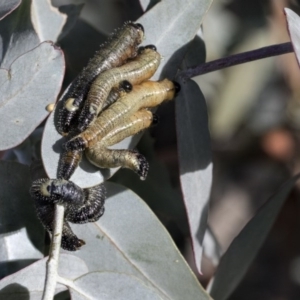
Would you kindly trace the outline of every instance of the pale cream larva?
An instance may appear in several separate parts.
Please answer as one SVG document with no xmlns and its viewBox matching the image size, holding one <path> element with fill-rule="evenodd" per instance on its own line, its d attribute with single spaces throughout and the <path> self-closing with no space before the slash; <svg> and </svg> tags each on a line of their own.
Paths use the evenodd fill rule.
<svg viewBox="0 0 300 300">
<path fill-rule="evenodd" d="M 129 117 L 122 123 L 111 131 L 100 141 L 93 147 L 86 149 L 85 153 L 91 163 L 101 168 L 109 168 L 122 167 L 131 169 L 139 175 L 141 180 L 145 180 L 149 169 L 149 165 L 145 157 L 135 150 L 129 150 L 125 149 L 121 150 L 114 150 L 108 149 L 106 148 L 117 143 L 129 136 L 133 135 L 149 127 L 153 121 L 153 115 L 151 111 L 143 109 L 136 112 Z"/>
<path fill-rule="evenodd" d="M 167 79 L 158 82 L 148 81 L 144 82 L 139 85 L 134 86 L 132 92 L 126 94 L 104 111 L 100 115 L 93 124 L 80 134 L 73 138 L 65 144 L 65 148 L 69 150 L 82 150 L 86 148 L 91 147 L 97 143 L 109 132 L 121 123 L 124 123 L 128 117 L 140 109 L 154 107 L 158 105 L 164 101 L 173 99 L 175 95 L 179 90 L 179 86 L 178 84 Z"/>
<path fill-rule="evenodd" d="M 139 52 L 138 56 L 121 67 L 111 69 L 104 72 L 98 76 L 92 84 L 86 100 L 78 120 L 77 129 L 79 132 L 83 132 L 87 128 L 90 123 L 94 121 L 98 114 L 102 109 L 105 102 L 112 88 L 117 86 L 124 81 L 134 85 L 138 84 L 152 77 L 160 64 L 161 56 L 156 50 L 155 46 L 151 45 L 142 48 Z"/>
</svg>

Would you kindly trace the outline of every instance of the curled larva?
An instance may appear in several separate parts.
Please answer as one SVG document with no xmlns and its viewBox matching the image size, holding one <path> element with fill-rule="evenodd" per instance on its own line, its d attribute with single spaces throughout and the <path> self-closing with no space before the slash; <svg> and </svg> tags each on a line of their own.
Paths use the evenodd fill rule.
<svg viewBox="0 0 300 300">
<path fill-rule="evenodd" d="M 97 116 L 102 109 L 106 99 L 108 96 L 112 88 L 116 86 L 121 82 L 125 80 L 130 82 L 133 85 L 138 84 L 152 77 L 160 63 L 161 57 L 159 53 L 151 47 L 143 47 L 143 49 L 137 57 L 120 67 L 111 69 L 104 72 L 97 77 L 92 84 L 82 110 L 79 117 L 77 127 L 78 131 L 81 132 L 85 130 L 88 126 Z"/>
<path fill-rule="evenodd" d="M 145 109 L 143 109 L 136 112 L 130 116 L 122 123 L 111 131 L 93 147 L 86 149 L 85 153 L 90 162 L 95 165 L 102 168 L 109 168 L 122 167 L 131 169 L 139 175 L 141 180 L 145 180 L 148 172 L 149 166 L 144 156 L 133 150 L 111 150 L 106 148 L 117 143 L 129 136 L 133 135 L 149 127 L 153 120 L 153 116 L 152 112 Z"/>
<path fill-rule="evenodd" d="M 46 229 L 51 233 L 53 229 L 54 211 L 54 203 L 60 203 L 64 205 L 65 209 L 65 214 L 62 235 L 62 248 L 66 250 L 73 251 L 77 250 L 86 243 L 77 237 L 70 228 L 68 221 L 75 223 L 95 222 L 104 214 L 104 205 L 106 194 L 105 187 L 101 184 L 88 189 L 82 189 L 72 182 L 64 180 L 43 178 L 34 181 L 31 187 L 30 192 L 34 200 L 38 217 Z"/>
<path fill-rule="evenodd" d="M 117 126 L 132 114 L 142 108 L 148 108 L 157 106 L 164 101 L 173 99 L 180 88 L 178 84 L 167 79 L 158 82 L 148 81 L 144 82 L 139 85 L 133 86 L 133 90 L 130 93 L 126 94 L 100 114 L 96 121 L 83 132 L 65 143 L 65 148 L 69 150 L 81 150 L 93 146 L 100 140 L 110 131 Z"/>
<path fill-rule="evenodd" d="M 102 45 L 100 49 L 89 62 L 87 66 L 82 70 L 73 82 L 64 96 L 62 107 L 59 109 L 57 119 L 58 117 L 57 128 L 58 132 L 63 135 L 67 135 L 71 128 L 73 120 L 78 116 L 79 110 L 83 103 L 89 90 L 91 84 L 95 77 L 104 71 L 121 65 L 125 63 L 127 59 L 135 57 L 138 51 L 138 46 L 142 41 L 144 37 L 144 30 L 142 24 L 136 24 L 128 21 L 124 26 L 117 30 L 104 45 Z"/>
</svg>

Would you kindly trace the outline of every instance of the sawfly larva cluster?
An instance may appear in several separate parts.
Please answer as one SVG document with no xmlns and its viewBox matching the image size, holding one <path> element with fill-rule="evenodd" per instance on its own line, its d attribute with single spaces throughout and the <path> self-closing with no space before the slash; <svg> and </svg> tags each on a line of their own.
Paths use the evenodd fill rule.
<svg viewBox="0 0 300 300">
<path fill-rule="evenodd" d="M 101 113 L 94 123 L 83 132 L 70 140 L 65 145 L 65 149 L 66 153 L 74 153 L 74 158 L 76 153 L 85 150 L 86 155 L 90 162 L 95 165 L 102 168 L 126 167 L 131 169 L 137 173 L 143 181 L 146 178 L 148 170 L 148 164 L 145 158 L 140 154 L 135 151 L 125 150 L 110 150 L 106 148 L 113 145 L 130 136 L 131 136 L 149 127 L 153 121 L 153 114 L 148 108 L 156 107 L 164 101 L 172 100 L 180 88 L 178 84 L 167 79 L 156 82 L 150 81 L 146 81 L 138 85 L 133 86 L 132 92 L 124 95 L 109 107 Z M 72 162 L 72 167 L 68 167 L 67 159 L 63 164 L 65 169 L 74 170 L 78 165 L 81 157 Z M 71 176 L 73 172 L 70 172 L 66 175 Z"/>
<path fill-rule="evenodd" d="M 104 72 L 97 77 L 92 84 L 87 96 L 87 99 L 80 114 L 77 126 L 77 130 L 80 132 L 84 131 L 90 123 L 92 123 L 102 109 L 105 102 L 112 88 L 118 85 L 122 82 L 127 81 L 134 85 L 138 84 L 152 77 L 160 64 L 161 56 L 152 46 L 150 47 L 144 47 L 135 58 L 124 65 L 120 67 L 111 69 Z"/>
<path fill-rule="evenodd" d="M 73 251 L 77 250 L 86 243 L 77 237 L 73 232 L 68 223 L 68 222 L 80 224 L 84 223 L 97 221 L 104 213 L 104 205 L 106 194 L 106 190 L 103 184 L 98 185 L 94 187 L 86 189 L 82 189 L 71 181 L 59 179 L 52 179 L 44 178 L 33 181 L 30 192 L 35 202 L 35 205 L 38 217 L 47 231 L 52 232 L 53 228 L 54 210 L 57 203 L 64 205 L 65 211 L 64 221 L 62 235 L 62 248 L 66 250 Z"/>
<path fill-rule="evenodd" d="M 78 115 L 78 114 L 93 81 L 98 75 L 106 70 L 119 66 L 125 63 L 127 60 L 136 56 L 138 51 L 138 45 L 143 41 L 144 35 L 144 30 L 142 24 L 136 24 L 128 21 L 124 26 L 114 32 L 106 43 L 102 45 L 88 64 L 79 74 L 70 86 L 67 92 L 64 96 L 63 103 L 63 107 L 59 109 L 57 127 L 58 132 L 63 135 L 67 135 L 70 131 Z"/>
<path fill-rule="evenodd" d="M 69 180 L 81 161 L 84 151 L 88 160 L 93 164 L 101 168 L 110 168 L 121 167 L 128 168 L 137 173 L 141 180 L 145 180 L 149 169 L 149 165 L 145 157 L 137 151 L 132 149 L 123 149 L 113 150 L 108 148 L 130 136 L 134 135 L 150 126 L 157 118 L 150 109 L 155 107 L 165 101 L 172 100 L 180 89 L 178 83 L 165 79 L 157 82 L 149 81 L 159 66 L 162 57 L 157 51 L 155 46 L 151 45 L 138 48 L 144 36 L 144 31 L 142 25 L 129 22 L 112 35 L 110 39 L 95 55 L 74 81 L 64 96 L 62 102 L 62 107 L 57 108 L 58 114 L 56 127 L 59 133 L 68 137 L 61 154 L 57 171 L 57 179 L 38 179 L 33 182 L 30 192 L 35 201 L 38 217 L 49 232 L 53 231 L 53 224 L 55 204 L 62 204 L 65 208 L 64 222 L 62 236 L 62 248 L 72 251 L 79 249 L 85 242 L 77 237 L 72 231 L 68 222 L 77 223 L 95 222 L 104 214 L 105 188 L 102 184 L 86 189 L 82 189 L 74 183 Z"/>
<path fill-rule="evenodd" d="M 134 113 L 143 108 L 150 108 L 155 107 L 164 101 L 173 99 L 179 88 L 177 83 L 175 83 L 165 78 L 164 80 L 156 82 L 150 81 L 146 81 L 138 85 L 134 86 L 132 92 L 123 96 L 117 101 L 100 114 L 96 121 L 83 132 L 70 140 L 65 145 L 66 150 L 83 150 L 94 145 L 104 137 L 107 133 L 120 124 L 126 122 L 127 118 Z"/>
</svg>

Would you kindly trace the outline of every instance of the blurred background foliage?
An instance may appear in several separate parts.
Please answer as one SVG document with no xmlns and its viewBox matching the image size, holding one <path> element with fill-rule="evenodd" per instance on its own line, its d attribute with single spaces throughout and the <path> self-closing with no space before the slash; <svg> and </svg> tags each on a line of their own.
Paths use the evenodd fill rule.
<svg viewBox="0 0 300 300">
<path fill-rule="evenodd" d="M 294 54 L 288 54 L 230 68 L 198 77 L 197 80 L 207 101 L 210 120 L 210 128 L 214 158 L 214 181 L 212 191 L 209 223 L 224 251 L 265 200 L 272 194 L 283 181 L 300 171 L 299 149 L 300 109 L 300 71 Z M 289 7 L 299 14 L 300 10 L 299 1 L 278 0 L 260 1 L 233 1 L 215 1 L 204 21 L 203 28 L 207 52 L 207 61 L 237 53 L 275 44 L 289 41 L 283 9 Z M 229 299 L 300 299 L 299 265 L 300 244 L 298 238 L 300 234 L 299 209 L 299 186 L 297 186 L 287 200 L 275 225 L 243 281 Z M 206 267 L 211 270 L 211 264 L 207 262 Z M 204 270 L 205 275 L 210 273 Z"/>
<path fill-rule="evenodd" d="M 300 72 L 294 54 L 288 54 L 242 65 L 200 76 L 196 79 L 207 101 L 214 158 L 214 179 L 212 191 L 209 223 L 224 252 L 235 237 L 263 203 L 271 196 L 282 183 L 293 175 L 300 172 L 299 150 L 300 146 Z M 139 144 L 139 149 L 149 160 L 151 167 L 148 180 L 137 184 L 138 179 L 127 170 L 119 170 L 111 180 L 125 185 L 137 193 L 147 202 L 167 228 L 189 262 L 193 266 L 192 252 L 189 241 L 186 217 L 180 191 L 174 112 L 174 103 L 171 102 L 160 107 L 157 112 L 161 122 L 146 133 Z M 213 4 L 205 18 L 203 25 L 203 34 L 206 45 L 207 61 L 237 53 L 275 44 L 289 41 L 283 9 L 289 7 L 300 14 L 300 1 L 286 0 L 245 1 L 233 0 L 214 0 Z M 280 300 L 300 298 L 300 197 L 299 186 L 296 186 L 287 200 L 275 225 L 241 284 L 229 299 L 271 299 Z M 67 67 L 64 88 L 70 83 L 105 39 L 107 34 L 127 20 L 136 20 L 141 13 L 141 8 L 135 0 L 88 0 L 81 13 L 80 18 L 69 34 L 61 38 L 59 44 L 65 52 Z M 2 154 L 3 158 L 15 159 L 26 164 L 30 158 L 20 155 L 29 151 L 19 151 L 29 146 L 32 154 L 32 144 L 39 148 L 38 136 L 41 131 L 37 131 L 31 136 L 32 142 L 26 141 L 18 147 Z M 203 275 L 198 278 L 205 287 L 215 270 L 213 262 L 204 256 L 203 267 Z M 77 4 L 83 1 L 67 0 L 53 0 L 53 5 Z M 158 200 L 166 193 L 170 202 Z"/>
</svg>

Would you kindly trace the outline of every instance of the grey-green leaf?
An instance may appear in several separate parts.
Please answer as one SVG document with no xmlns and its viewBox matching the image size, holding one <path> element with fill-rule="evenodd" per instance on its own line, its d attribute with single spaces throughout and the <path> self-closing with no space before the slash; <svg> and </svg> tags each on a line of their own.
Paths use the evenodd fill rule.
<svg viewBox="0 0 300 300">
<path fill-rule="evenodd" d="M 89 299 L 90 300 L 124 300 L 122 299 L 139 300 L 141 299 L 146 300 L 157 300 L 162 299 L 154 290 L 144 285 L 142 281 L 135 277 L 134 276 L 122 273 L 110 272 L 93 272 L 85 275 L 79 278 L 74 281 L 74 287 L 70 288 L 70 292 L 73 300 Z"/>
<path fill-rule="evenodd" d="M 34 29 L 38 36 L 40 41 L 44 41 L 49 40 L 56 42 L 67 20 L 67 15 L 60 12 L 57 8 L 53 6 L 49 0 L 32 0 L 31 9 L 31 18 Z"/>
<path fill-rule="evenodd" d="M 198 272 L 201 273 L 201 259 L 203 248 L 204 237 L 207 227 L 207 222 L 208 206 L 212 181 L 212 161 L 210 136 L 208 126 L 208 119 L 205 99 L 198 86 L 194 81 L 188 80 L 187 82 L 180 80 L 181 90 L 176 100 L 176 124 L 178 148 L 181 186 L 188 218 L 195 262 Z M 205 50 L 204 43 L 197 35 L 194 40 L 190 45 L 189 51 L 182 65 L 183 69 L 204 62 L 205 56 Z"/>
<path fill-rule="evenodd" d="M 19 6 L 21 2 L 21 0 L 5 0 L 4 2 L 3 0 L 1 4 L 0 2 L 0 20 L 1 20 L 9 14 Z"/>
<path fill-rule="evenodd" d="M 299 68 L 300 66 L 300 17 L 294 12 L 290 9 L 286 8 L 284 10 L 286 17 L 288 28 L 289 33 L 294 50 L 298 62 Z"/>
<path fill-rule="evenodd" d="M 154 79 L 165 77 L 174 78 L 177 71 L 187 50 L 186 46 L 194 37 L 199 29 L 205 14 L 213 0 L 195 0 L 187 2 L 176 0 L 164 0 L 166 1 L 160 2 L 140 18 L 136 21 L 144 26 L 146 38 L 143 44 L 153 44 L 157 46 L 158 50 L 164 58 L 159 69 L 153 78 Z M 52 121 L 49 120 L 46 126 L 42 144 L 42 156 L 46 171 L 51 178 L 56 176 L 59 154 L 61 151 L 61 136 L 57 133 Z M 105 178 L 109 178 L 117 169 L 111 170 L 103 170 L 99 171 L 88 163 L 83 162 L 72 176 L 71 180 L 82 187 L 89 187 L 101 183 Z M 140 137 L 133 137 L 135 139 L 129 138 L 118 144 L 115 148 L 133 148 Z M 56 153 L 52 148 L 54 144 L 56 148 Z"/>
<path fill-rule="evenodd" d="M 248 223 L 234 240 L 221 260 L 211 286 L 211 296 L 216 300 L 223 300 L 227 299 L 237 286 L 242 279 L 263 243 L 276 219 L 285 200 L 294 186 L 295 182 L 299 179 L 300 175 L 298 175 L 285 183 L 276 194 L 271 197 L 260 209 L 257 213 Z"/>
<path fill-rule="evenodd" d="M 159 2 L 162 0 L 140 0 L 140 4 L 144 12 L 145 11 L 146 11 L 150 9 L 154 6 Z"/>
<path fill-rule="evenodd" d="M 51 103 L 55 102 L 56 98 L 61 87 L 64 70 L 64 57 L 62 51 L 49 42 L 44 42 L 37 47 L 16 59 L 11 66 L 9 70 L 0 69 L 0 91 L 1 95 L 0 108 L 0 136 L 1 134 L 0 150 L 9 149 L 19 144 L 27 138 L 32 131 L 47 117 L 48 113 L 46 106 Z"/>
<path fill-rule="evenodd" d="M 12 300 L 29 299 L 41 299 L 44 286 L 46 270 L 46 264 L 48 257 L 47 257 L 23 269 L 22 270 L 4 278 L 0 282 L 0 299 Z M 69 254 L 61 254 L 59 262 L 58 273 L 60 276 L 65 277 L 72 280 L 79 277 L 88 272 L 86 264 L 79 258 Z M 66 290 L 66 287 L 58 284 L 56 288 L 56 293 Z"/>
<path fill-rule="evenodd" d="M 0 278 L 12 272 L 12 268 L 15 270 L 24 265 L 24 260 L 31 260 L 43 257 L 44 243 L 44 231 L 37 218 L 35 212 L 34 204 L 29 193 L 29 189 L 31 184 L 29 171 L 29 167 L 15 162 L 4 161 L 0 161 L 0 246 L 0 261 L 1 265 L 0 272 Z"/>
<path fill-rule="evenodd" d="M 96 223 L 81 225 L 72 225 L 73 230 L 79 237 L 85 239 L 86 245 L 75 254 L 85 261 L 90 271 L 111 271 L 124 273 L 135 276 L 141 280 L 145 285 L 153 289 L 164 299 L 189 299 L 193 300 L 198 299 L 210 299 L 209 295 L 203 289 L 176 247 L 173 241 L 165 229 L 153 213 L 139 197 L 129 190 L 118 185 L 110 183 L 105 183 L 108 190 L 108 198 L 105 205 L 105 213 L 101 219 Z"/>
<path fill-rule="evenodd" d="M 208 205 L 212 182 L 212 165 L 207 113 L 205 100 L 197 84 L 190 80 L 187 82 L 180 81 L 181 87 L 180 95 L 176 98 L 176 113 L 177 133 L 179 160 L 181 186 L 183 194 L 189 222 L 196 265 L 199 272 L 201 272 L 201 266 L 202 246 L 207 224 Z"/>
<path fill-rule="evenodd" d="M 22 1 L 21 5 L 9 15 L 0 22 L 0 55 L 1 67 L 4 68 L 9 69 L 13 61 L 20 56 L 36 47 L 40 42 L 33 28 L 30 17 L 30 1 Z"/>
</svg>

